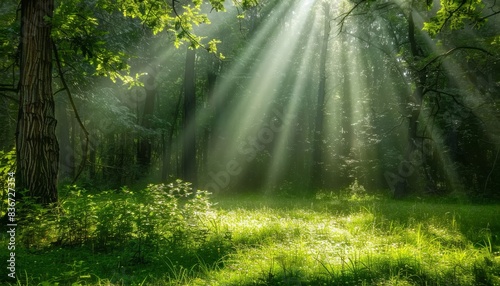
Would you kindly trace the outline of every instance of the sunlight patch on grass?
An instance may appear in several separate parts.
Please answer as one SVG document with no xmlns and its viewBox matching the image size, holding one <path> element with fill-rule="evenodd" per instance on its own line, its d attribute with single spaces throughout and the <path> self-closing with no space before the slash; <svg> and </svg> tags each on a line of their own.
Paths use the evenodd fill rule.
<svg viewBox="0 0 500 286">
<path fill-rule="evenodd" d="M 385 202 L 377 205 L 370 203 L 365 206 L 356 208 L 351 207 L 348 212 L 329 213 L 322 210 L 322 206 L 312 209 L 306 207 L 286 208 L 273 208 L 265 206 L 247 209 L 238 208 L 222 212 L 225 227 L 233 231 L 233 239 L 237 245 L 237 251 L 229 255 L 226 267 L 215 273 L 213 277 L 223 285 L 289 285 L 295 281 L 301 281 L 302 285 L 345 285 L 349 283 L 357 285 L 418 285 L 432 281 L 436 283 L 446 283 L 453 280 L 456 285 L 474 285 L 478 274 L 474 272 L 488 255 L 487 247 L 477 247 L 462 232 L 458 216 L 448 210 L 454 206 L 448 205 L 435 214 L 428 212 L 420 213 L 418 209 L 423 207 L 430 209 L 437 206 L 411 204 L 398 210 L 402 213 L 410 212 L 407 218 L 399 221 L 384 217 L 388 203 L 392 207 L 406 205 L 395 202 Z M 499 266 L 493 259 L 491 265 Z M 440 216 L 442 211 L 446 211 L 444 216 Z"/>
</svg>

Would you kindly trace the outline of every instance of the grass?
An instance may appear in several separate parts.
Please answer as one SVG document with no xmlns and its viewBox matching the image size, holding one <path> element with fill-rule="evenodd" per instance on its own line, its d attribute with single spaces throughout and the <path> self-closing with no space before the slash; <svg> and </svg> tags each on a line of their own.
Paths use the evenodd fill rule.
<svg viewBox="0 0 500 286">
<path fill-rule="evenodd" d="M 137 240 L 109 249 L 101 250 L 94 247 L 91 240 L 72 246 L 59 246 L 52 244 L 39 249 L 26 249 L 20 246 L 16 249 L 18 281 L 14 282 L 2 277 L 0 279 L 13 285 L 110 285 L 500 285 L 500 205 L 471 205 L 419 200 L 401 201 L 372 197 L 355 197 L 324 194 L 318 198 L 271 198 L 261 195 L 216 196 L 215 216 L 203 220 L 202 225 L 207 234 L 200 238 L 201 242 L 183 247 L 165 243 L 144 254 L 145 259 L 134 260 Z M 7 246 L 4 242 L 0 250 L 6 256 Z M 2 241 L 7 241 L 4 231 Z"/>
</svg>

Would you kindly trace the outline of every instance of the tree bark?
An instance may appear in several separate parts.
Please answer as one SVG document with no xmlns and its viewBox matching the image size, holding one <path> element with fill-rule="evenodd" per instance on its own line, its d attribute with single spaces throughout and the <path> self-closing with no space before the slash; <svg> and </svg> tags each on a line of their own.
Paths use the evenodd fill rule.
<svg viewBox="0 0 500 286">
<path fill-rule="evenodd" d="M 19 190 L 28 189 L 28 196 L 35 197 L 37 202 L 46 205 L 58 202 L 57 181 L 59 148 L 55 133 L 56 121 L 54 113 L 54 101 L 52 91 L 52 59 L 51 26 L 46 22 L 46 18 L 52 18 L 54 6 L 54 0 L 21 0 L 21 59 L 20 82 L 20 99 L 16 137 L 17 155 L 16 185 Z"/>
</svg>

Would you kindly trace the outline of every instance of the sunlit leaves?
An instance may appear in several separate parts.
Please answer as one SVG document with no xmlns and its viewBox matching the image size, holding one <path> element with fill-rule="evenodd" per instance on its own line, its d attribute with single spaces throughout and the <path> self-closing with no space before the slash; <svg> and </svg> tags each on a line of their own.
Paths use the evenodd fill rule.
<svg viewBox="0 0 500 286">
<path fill-rule="evenodd" d="M 244 9 L 248 9 L 252 7 L 256 6 L 260 3 L 259 2 L 258 0 L 233 0 L 233 3 L 237 6 L 242 7 Z"/>
<path fill-rule="evenodd" d="M 494 37 L 491 43 L 493 45 L 495 45 L 500 46 L 500 35 L 495 37 Z"/>
<path fill-rule="evenodd" d="M 220 40 L 212 39 L 213 40 L 209 41 L 207 50 L 211 53 L 217 54 L 217 44 L 221 43 L 221 41 Z M 224 57 L 221 52 L 221 55 L 220 53 L 219 58 L 224 59 Z"/>
<path fill-rule="evenodd" d="M 210 4 L 212 5 L 213 9 L 215 9 L 217 11 L 225 11 L 224 4 L 223 6 L 224 2 L 223 0 L 210 0 Z"/>
<path fill-rule="evenodd" d="M 120 0 L 118 9 L 122 12 L 124 17 L 137 18 L 142 22 L 142 24 L 152 29 L 153 33 L 156 34 L 166 29 L 171 26 L 174 20 L 173 10 L 168 1 L 148 0 L 139 1 L 133 0 Z"/>
<path fill-rule="evenodd" d="M 482 0 L 440 0 L 440 6 L 441 8 L 437 11 L 436 16 L 432 18 L 429 22 L 424 23 L 424 29 L 432 36 L 436 36 L 443 28 L 448 27 L 452 30 L 462 29 L 466 23 L 472 23 L 477 28 L 483 27 L 487 19 L 480 17 L 481 10 L 484 6 Z"/>
</svg>

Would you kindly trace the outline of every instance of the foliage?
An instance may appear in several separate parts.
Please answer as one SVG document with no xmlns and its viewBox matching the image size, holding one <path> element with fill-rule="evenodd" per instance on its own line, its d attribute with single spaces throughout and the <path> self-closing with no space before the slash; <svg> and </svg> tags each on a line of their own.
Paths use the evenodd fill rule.
<svg viewBox="0 0 500 286">
<path fill-rule="evenodd" d="M 26 214 L 22 221 L 23 225 L 21 239 L 26 248 L 44 249 L 52 245 L 65 246 L 78 246 L 91 245 L 95 250 L 108 252 L 125 247 L 133 250 L 133 256 L 128 258 L 144 262 L 153 253 L 160 249 L 173 249 L 181 251 L 203 247 L 211 239 L 210 234 L 204 224 L 214 219 L 215 215 L 211 209 L 212 205 L 209 199 L 209 193 L 205 191 L 193 190 L 190 184 L 179 180 L 167 185 L 151 185 L 139 192 L 133 192 L 126 188 L 122 188 L 116 196 L 111 192 L 102 192 L 98 194 L 93 194 L 84 189 L 74 186 L 66 186 L 63 192 L 67 198 L 62 200 L 58 214 L 53 213 L 34 202 L 33 198 L 25 197 L 19 211 Z"/>
<path fill-rule="evenodd" d="M 16 161 L 15 154 L 15 148 L 7 152 L 0 150 L 0 178 L 2 178 L 0 183 L 0 187 L 1 201 L 0 216 L 4 215 L 7 207 L 8 199 L 7 195 L 8 191 L 7 185 L 9 173 L 15 172 L 15 167 Z"/>
<path fill-rule="evenodd" d="M 344 285 L 496 285 L 500 280 L 500 268 L 499 243 L 500 227 L 496 205 L 465 205 L 445 203 L 437 201 L 395 201 L 385 199 L 344 201 L 336 204 L 337 197 L 324 197 L 320 199 L 286 198 L 273 199 L 262 196 L 226 196 L 217 198 L 219 209 L 206 209 L 207 201 L 195 199 L 196 195 L 185 183 L 179 182 L 169 186 L 150 185 L 147 190 L 164 206 L 170 196 L 175 197 L 177 205 L 172 212 L 163 211 L 164 223 L 149 224 L 142 229 L 143 235 L 140 241 L 136 222 L 148 223 L 155 221 L 155 215 L 141 211 L 145 215 L 141 220 L 137 215 L 125 214 L 116 204 L 111 211 L 109 198 L 122 203 L 129 199 L 132 213 L 138 210 L 146 190 L 134 193 L 126 188 L 101 197 L 97 195 L 84 198 L 90 194 L 76 187 L 68 187 L 68 200 L 72 199 L 83 204 L 88 198 L 95 202 L 96 212 L 116 214 L 133 221 L 134 228 L 131 235 L 122 242 L 113 236 L 114 250 L 110 241 L 106 249 L 96 247 L 97 234 L 82 245 L 54 244 L 30 253 L 23 247 L 16 248 L 21 257 L 19 269 L 28 273 L 18 280 L 23 284 L 69 285 L 73 283 L 89 285 Z M 185 231 L 175 239 L 170 233 L 170 222 L 178 228 L 186 227 Z M 208 219 L 195 226 L 190 218 L 195 213 Z M 113 228 L 118 229 L 117 220 L 106 218 Z M 179 221 L 173 217 L 182 214 L 187 221 Z M 55 226 L 52 231 L 60 236 Z M 122 235 L 129 231 L 124 226 Z M 143 249 L 138 248 L 137 243 L 142 243 Z M 166 240 L 161 240 L 161 232 Z M 64 209 L 74 208 L 66 205 Z"/>
<path fill-rule="evenodd" d="M 21 243 L 26 249 L 36 251 L 50 246 L 52 242 L 56 239 L 57 219 L 57 214 L 55 213 L 53 208 L 48 208 L 36 202 L 38 198 L 28 196 L 28 192 L 26 190 L 17 192 L 22 198 L 16 206 L 16 216 L 17 224 L 23 226 L 19 236 Z"/>
<path fill-rule="evenodd" d="M 436 36 L 443 28 L 448 27 L 452 30 L 462 29 L 468 22 L 477 28 L 481 28 L 485 23 L 487 19 L 481 15 L 484 4 L 482 0 L 452 0 L 454 1 L 441 0 L 440 2 L 439 9 L 434 17 L 431 18 L 428 22 L 424 23 L 423 29 L 427 31 L 432 36 Z M 432 5 L 428 8 L 432 8 L 433 1 L 428 1 Z"/>
</svg>

